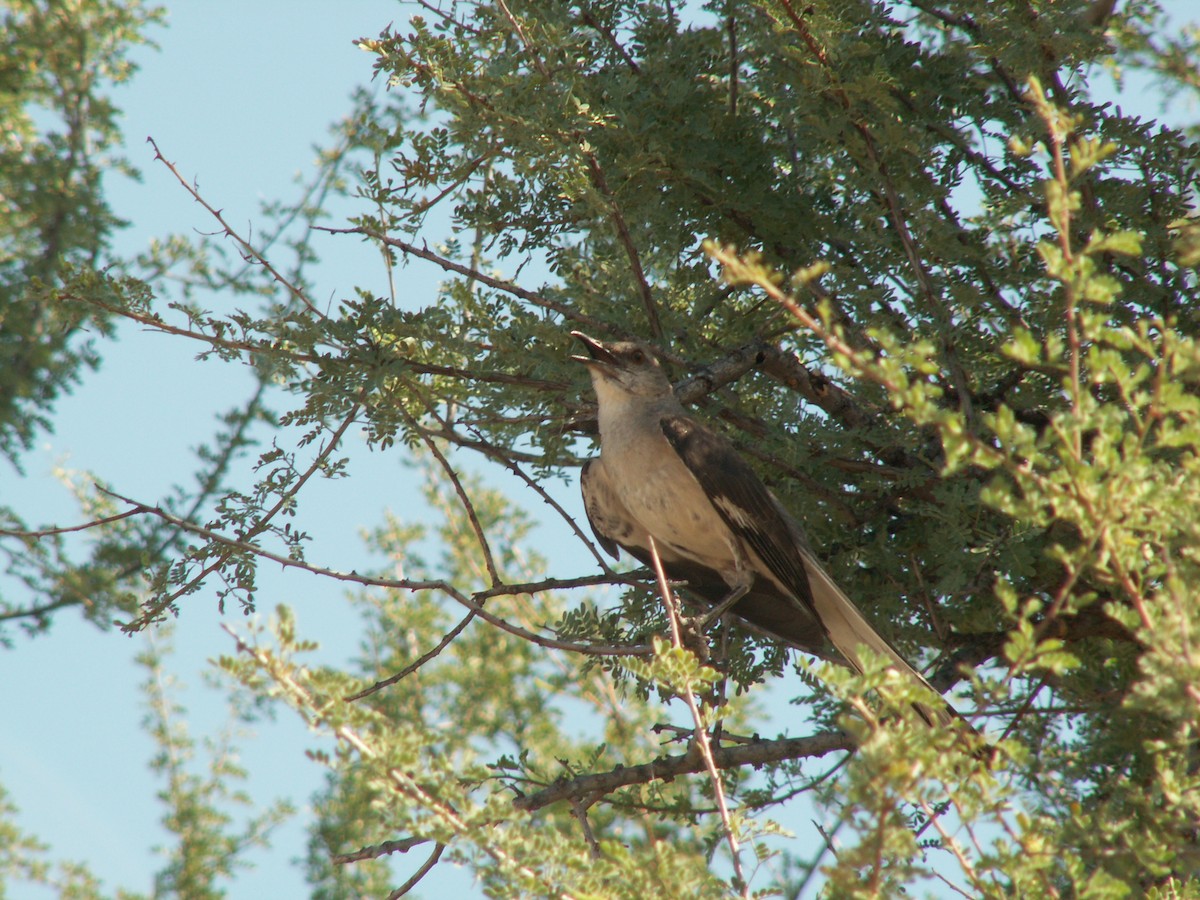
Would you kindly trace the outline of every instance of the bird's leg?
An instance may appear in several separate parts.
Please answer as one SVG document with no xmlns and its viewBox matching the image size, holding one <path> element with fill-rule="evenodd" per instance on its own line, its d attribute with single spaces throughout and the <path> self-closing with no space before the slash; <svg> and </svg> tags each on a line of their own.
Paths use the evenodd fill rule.
<svg viewBox="0 0 1200 900">
<path fill-rule="evenodd" d="M 718 620 L 748 593 L 754 582 L 755 575 L 748 565 L 744 548 L 737 539 L 729 541 L 734 561 L 733 571 L 721 572 L 730 586 L 730 591 L 715 607 L 696 623 L 701 632 L 705 631 L 713 622 Z"/>
<path fill-rule="evenodd" d="M 703 636 L 712 623 L 722 616 L 749 592 L 750 584 L 746 583 L 733 588 L 713 609 L 703 615 L 699 615 L 684 619 L 681 623 L 682 630 L 688 634 L 691 645 L 704 644 Z"/>
<path fill-rule="evenodd" d="M 728 619 L 723 619 L 721 625 L 718 656 L 722 665 L 718 668 L 722 672 L 722 676 L 713 686 L 711 693 L 712 697 L 711 702 L 714 710 L 719 710 L 726 706 L 726 692 L 728 681 L 727 653 L 731 630 L 731 624 Z M 712 729 L 712 745 L 719 747 L 722 741 L 724 718 L 719 712 Z"/>
<path fill-rule="evenodd" d="M 696 617 L 695 621 L 701 631 L 705 630 L 728 611 L 750 591 L 750 583 L 745 583 L 734 588 L 710 611 L 702 617 Z"/>
</svg>

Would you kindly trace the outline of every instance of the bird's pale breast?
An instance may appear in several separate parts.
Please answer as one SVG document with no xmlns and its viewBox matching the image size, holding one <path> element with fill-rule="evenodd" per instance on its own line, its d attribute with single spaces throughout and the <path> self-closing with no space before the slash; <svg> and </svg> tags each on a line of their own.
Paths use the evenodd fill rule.
<svg viewBox="0 0 1200 900">
<path fill-rule="evenodd" d="M 664 447 L 652 452 L 639 453 L 635 447 L 623 448 L 624 452 L 636 454 L 638 479 L 625 479 L 617 488 L 628 510 L 660 544 L 666 544 L 680 554 L 719 570 L 736 568 L 735 558 L 731 544 L 732 536 L 724 526 L 700 485 L 664 440 Z M 622 466 L 623 471 L 631 470 Z"/>
</svg>

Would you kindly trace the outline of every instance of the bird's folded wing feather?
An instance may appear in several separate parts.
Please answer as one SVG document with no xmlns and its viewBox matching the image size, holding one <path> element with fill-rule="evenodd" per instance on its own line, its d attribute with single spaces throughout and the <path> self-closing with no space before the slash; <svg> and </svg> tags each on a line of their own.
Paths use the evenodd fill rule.
<svg viewBox="0 0 1200 900">
<path fill-rule="evenodd" d="M 633 518 L 626 512 L 622 515 L 624 508 L 613 491 L 607 477 L 607 473 L 601 459 L 589 459 L 582 467 L 580 481 L 585 510 L 592 532 L 603 549 L 615 559 L 619 557 L 618 545 L 628 547 L 628 543 L 620 540 L 623 531 L 627 530 Z"/>
<path fill-rule="evenodd" d="M 808 577 L 793 534 L 795 526 L 786 519 L 774 498 L 747 464 L 728 441 L 686 415 L 663 416 L 661 427 L 668 441 L 707 494 L 717 512 L 731 531 L 758 555 L 776 581 L 811 609 L 812 597 Z"/>
<path fill-rule="evenodd" d="M 688 417 L 679 415 L 663 417 L 661 425 L 668 440 L 703 488 L 727 526 L 755 552 L 777 580 L 809 608 L 850 667 L 862 672 L 864 668 L 858 650 L 860 645 L 890 660 L 896 669 L 933 691 L 931 686 L 867 620 L 818 563 L 806 546 L 798 525 L 791 521 L 774 497 L 728 441 Z M 957 715 L 950 706 L 940 704 L 932 709 L 921 703 L 916 707 L 927 723 L 946 722 Z"/>
</svg>

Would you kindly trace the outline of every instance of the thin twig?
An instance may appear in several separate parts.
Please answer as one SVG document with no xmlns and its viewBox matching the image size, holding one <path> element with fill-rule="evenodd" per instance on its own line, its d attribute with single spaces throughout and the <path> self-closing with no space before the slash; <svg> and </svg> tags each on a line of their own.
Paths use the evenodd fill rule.
<svg viewBox="0 0 1200 900">
<path fill-rule="evenodd" d="M 591 827 L 587 814 L 591 798 L 572 798 L 570 802 L 572 813 L 580 824 L 585 840 L 594 859 L 599 859 L 601 855 L 600 846 Z"/>
<path fill-rule="evenodd" d="M 168 161 L 162 154 L 157 144 L 152 137 L 147 137 L 147 141 L 154 149 L 155 159 L 162 162 L 191 196 L 222 226 L 224 234 L 231 238 L 240 246 L 247 257 L 255 260 L 266 269 L 276 281 L 298 300 L 314 315 L 322 319 L 327 317 L 310 301 L 306 295 L 279 272 L 260 251 L 243 238 L 226 222 L 221 211 L 213 207 L 203 198 L 195 187 L 184 179 L 174 164 Z"/>
<path fill-rule="evenodd" d="M 84 296 L 67 292 L 57 295 L 65 300 L 88 304 L 104 311 L 136 322 L 156 331 L 203 342 L 214 348 L 232 350 L 248 353 L 269 353 L 274 358 L 280 358 L 299 363 L 318 363 L 322 357 L 314 354 L 306 354 L 280 346 L 277 337 L 265 339 L 261 343 L 213 335 L 187 328 L 170 324 L 154 313 L 144 313 L 131 309 L 107 303 L 90 296 Z"/>
<path fill-rule="evenodd" d="M 469 522 L 482 552 L 485 566 L 492 588 L 503 582 L 498 573 L 491 548 L 475 509 L 456 471 L 432 439 L 419 431 L 421 439 L 447 475 L 468 517 Z"/>
<path fill-rule="evenodd" d="M 51 527 L 35 530 L 22 530 L 0 529 L 0 536 L 36 540 L 44 537 L 81 531 L 103 526 L 139 514 L 139 510 L 135 509 L 71 526 Z"/>
<path fill-rule="evenodd" d="M 422 201 L 405 213 L 405 218 L 414 219 L 422 215 L 442 201 L 448 195 L 467 181 L 484 162 L 490 158 L 490 154 L 481 154 L 468 162 L 442 190 L 432 197 Z"/>
<path fill-rule="evenodd" d="M 932 823 L 940 836 L 943 846 L 949 849 L 958 862 L 964 873 L 977 891 L 985 892 L 985 888 L 980 877 L 953 835 L 948 832 L 939 820 L 938 811 L 930 807 L 927 801 L 923 798 L 918 798 L 918 804 L 927 816 L 927 824 Z M 947 885 L 963 896 L 969 898 L 976 895 L 969 894 L 947 881 Z"/>
<path fill-rule="evenodd" d="M 505 0 L 498 0 L 498 4 L 532 60 L 535 67 L 542 76 L 548 78 L 549 72 L 533 44 L 527 36 L 523 27 L 510 10 Z"/>
<path fill-rule="evenodd" d="M 731 821 L 722 780 L 714 759 L 707 727 L 694 692 L 690 688 L 682 694 L 694 721 L 694 747 L 698 749 L 708 773 L 731 854 L 736 881 L 741 886 L 743 896 L 749 898 L 749 888 L 742 869 L 740 855 L 740 845 Z M 659 589 L 668 613 L 673 646 L 677 649 L 683 648 L 680 615 L 656 546 L 653 536 L 649 536 L 650 553 L 659 584 Z"/>
<path fill-rule="evenodd" d="M 317 454 L 308 468 L 279 498 L 245 534 L 241 541 L 248 544 L 253 538 L 265 531 L 273 518 L 288 505 L 309 480 L 321 467 L 340 442 L 345 432 L 355 420 L 365 392 L 365 388 L 352 405 L 349 413 L 334 431 L 327 442 Z M 231 553 L 220 554 L 198 573 L 170 594 L 148 604 L 140 617 L 122 626 L 123 630 L 132 632 L 148 624 L 181 597 L 185 595 L 227 562 Z"/>
<path fill-rule="evenodd" d="M 493 597 L 535 593 L 541 591 L 596 586 L 617 582 L 637 583 L 631 579 L 613 574 L 606 574 L 566 579 L 549 578 L 536 582 L 499 585 L 467 595 L 445 580 L 393 579 L 331 569 L 272 552 L 257 545 L 223 535 L 213 530 L 179 518 L 159 507 L 143 503 L 102 488 L 103 492 L 135 507 L 139 513 L 153 515 L 184 530 L 242 552 L 246 552 L 276 563 L 285 568 L 295 568 L 313 575 L 366 586 L 409 591 L 427 590 L 440 592 L 450 597 L 489 623 L 509 633 L 547 648 L 598 656 L 646 656 L 653 652 L 652 648 L 642 645 L 588 644 L 549 638 L 513 624 L 485 610 L 481 602 Z"/>
<path fill-rule="evenodd" d="M 439 860 L 445 849 L 446 845 L 440 842 L 435 847 L 431 854 L 418 870 L 402 885 L 388 895 L 388 900 L 397 900 L 408 893 L 429 873 Z"/>
<path fill-rule="evenodd" d="M 531 883 L 550 888 L 544 876 L 530 868 L 494 842 L 480 837 L 472 824 L 447 802 L 429 792 L 412 773 L 391 766 L 386 772 L 392 789 L 436 818 L 438 822 L 456 836 L 474 844 L 481 851 Z M 227 625 L 221 626 L 235 641 L 238 651 L 247 654 L 277 684 L 296 710 L 313 724 L 325 725 L 337 739 L 365 760 L 378 760 L 379 756 L 372 744 L 347 725 L 333 725 L 324 720 L 324 715 L 308 690 L 297 682 L 291 670 L 286 669 L 266 653 L 248 644 Z M 574 900 L 574 895 L 557 890 L 546 893 L 568 900 Z"/>
<path fill-rule="evenodd" d="M 595 328 L 604 328 L 604 323 L 580 313 L 570 304 L 556 302 L 542 295 L 505 280 L 494 277 L 456 262 L 418 245 L 386 235 L 365 227 L 338 228 L 313 226 L 318 230 L 334 234 L 358 234 L 383 243 L 405 253 L 433 263 L 445 270 L 482 283 L 489 287 L 559 314 L 569 320 Z"/>
<path fill-rule="evenodd" d="M 576 535 L 588 548 L 603 570 L 607 573 L 612 571 L 606 560 L 590 538 L 583 531 L 572 516 L 533 478 L 522 470 L 515 459 L 487 440 L 476 428 L 468 426 L 468 430 L 477 437 L 472 449 L 476 449 L 488 458 L 502 465 L 519 478 L 531 489 L 563 519 Z"/>
<path fill-rule="evenodd" d="M 462 29 L 478 37 L 482 35 L 482 31 L 479 29 L 467 24 L 465 20 L 456 19 L 453 16 L 426 0 L 416 0 L 419 5 L 440 18 L 443 23 Z"/>
<path fill-rule="evenodd" d="M 609 187 L 603 171 L 594 153 L 588 151 L 585 156 L 593 184 L 608 204 L 610 217 L 620 242 L 626 253 L 638 293 L 645 311 L 651 336 L 656 340 L 662 340 L 663 331 L 655 300 L 626 220 Z"/>
<path fill-rule="evenodd" d="M 584 9 L 581 15 L 581 20 L 587 25 L 595 30 L 603 36 L 607 42 L 621 57 L 634 75 L 641 75 L 641 70 L 637 63 L 625 48 L 618 42 L 614 33 L 600 22 L 589 10 Z"/>
<path fill-rule="evenodd" d="M 619 240 L 626 252 L 635 282 L 646 313 L 651 336 L 657 340 L 662 340 L 663 332 L 656 304 L 627 223 L 607 182 L 595 152 L 589 148 L 584 136 L 580 135 L 579 145 L 580 151 L 587 163 L 593 185 L 603 197 L 609 208 L 609 216 L 615 228 Z M 513 28 L 539 74 L 544 78 L 550 78 L 550 72 L 519 20 L 515 17 L 504 0 L 498 0 L 501 9 Z"/>
<path fill-rule="evenodd" d="M 345 697 L 345 702 L 353 702 L 375 693 L 404 679 L 438 656 L 466 627 L 478 614 L 472 609 L 439 641 L 437 645 L 406 666 L 399 672 L 385 679 L 376 682 L 371 686 Z"/>
<path fill-rule="evenodd" d="M 837 84 L 835 70 L 827 54 L 814 37 L 800 14 L 796 12 L 789 0 L 780 0 L 792 26 L 824 70 L 832 88 L 831 93 L 845 112 L 851 125 L 860 136 L 866 156 L 879 180 L 884 206 L 907 259 L 920 292 L 948 332 L 949 322 L 945 314 L 945 306 L 935 287 L 932 276 L 919 250 L 908 223 L 908 218 L 886 162 L 880 154 L 874 134 L 864 119 L 853 114 L 851 101 L 845 89 Z M 942 343 L 943 356 L 962 411 L 969 423 L 974 417 L 972 397 L 967 374 L 949 340 Z"/>
</svg>

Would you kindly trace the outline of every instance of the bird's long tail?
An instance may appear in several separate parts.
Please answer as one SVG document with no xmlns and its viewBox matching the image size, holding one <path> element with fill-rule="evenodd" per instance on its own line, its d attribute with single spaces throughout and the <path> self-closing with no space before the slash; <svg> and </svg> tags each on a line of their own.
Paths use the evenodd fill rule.
<svg viewBox="0 0 1200 900">
<path fill-rule="evenodd" d="M 816 614 L 824 625 L 831 642 L 851 667 L 860 673 L 864 670 L 859 648 L 865 646 L 878 655 L 887 658 L 898 672 L 919 684 L 935 695 L 938 693 L 921 673 L 914 669 L 892 645 L 876 631 L 824 570 L 810 555 L 804 553 L 804 561 Z M 914 703 L 916 710 L 931 727 L 936 725 L 945 726 L 957 721 L 967 724 L 949 703 L 943 700 L 932 704 Z"/>
</svg>

